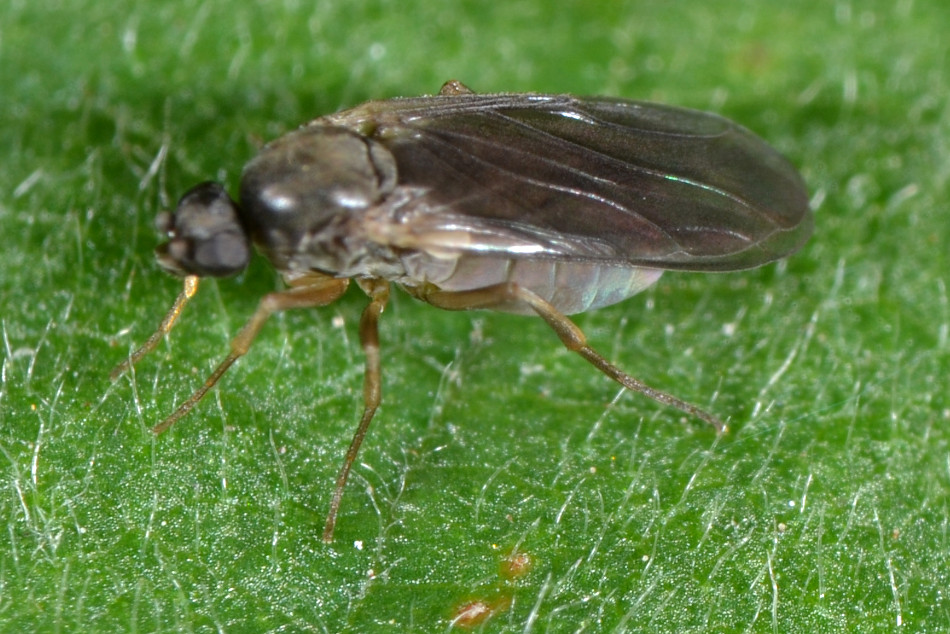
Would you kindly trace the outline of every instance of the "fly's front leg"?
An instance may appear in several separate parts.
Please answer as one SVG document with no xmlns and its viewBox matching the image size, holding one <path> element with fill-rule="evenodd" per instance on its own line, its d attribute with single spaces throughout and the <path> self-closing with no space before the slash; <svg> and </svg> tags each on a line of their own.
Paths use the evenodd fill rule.
<svg viewBox="0 0 950 634">
<path fill-rule="evenodd" d="M 671 406 L 710 424 L 720 433 L 726 430 L 725 424 L 717 417 L 693 405 L 648 385 L 622 371 L 588 345 L 584 333 L 570 319 L 541 297 L 515 283 L 506 283 L 473 290 L 454 292 L 439 290 L 433 287 L 410 289 L 417 297 L 437 307 L 450 310 L 490 309 L 515 303 L 527 304 L 550 325 L 567 348 L 577 353 L 607 376 L 629 389 L 639 392 L 663 404 Z"/>
<path fill-rule="evenodd" d="M 306 308 L 323 306 L 337 300 L 345 292 L 349 279 L 339 279 L 321 275 L 313 275 L 297 280 L 294 287 L 287 290 L 267 294 L 261 301 L 256 311 L 231 342 L 231 352 L 218 366 L 195 393 L 179 406 L 177 410 L 151 430 L 157 434 L 162 433 L 190 411 L 217 382 L 232 364 L 249 350 L 250 346 L 272 313 L 294 308 Z"/>
<path fill-rule="evenodd" d="M 381 401 L 381 364 L 378 325 L 378 320 L 388 301 L 389 295 L 389 283 L 383 279 L 369 278 L 356 281 L 370 298 L 370 302 L 362 313 L 359 330 L 360 340 L 365 356 L 364 389 L 364 410 L 358 427 L 354 435 L 339 473 L 326 522 L 323 537 L 324 542 L 328 543 L 332 541 L 338 512 L 348 477 L 373 417 Z"/>
<path fill-rule="evenodd" d="M 183 289 L 178 296 L 159 326 L 149 339 L 131 354 L 129 358 L 117 365 L 110 373 L 110 379 L 114 380 L 130 369 L 142 358 L 154 349 L 158 344 L 173 328 L 188 301 L 196 294 L 200 277 L 193 275 L 184 277 Z"/>
</svg>

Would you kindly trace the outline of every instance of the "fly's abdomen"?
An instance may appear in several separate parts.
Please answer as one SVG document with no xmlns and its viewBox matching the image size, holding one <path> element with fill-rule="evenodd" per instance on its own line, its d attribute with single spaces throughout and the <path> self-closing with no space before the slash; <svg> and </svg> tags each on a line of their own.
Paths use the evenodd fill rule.
<svg viewBox="0 0 950 634">
<path fill-rule="evenodd" d="M 652 285 L 662 274 L 661 270 L 641 267 L 612 265 L 599 262 L 509 258 L 487 255 L 463 255 L 455 259 L 441 259 L 418 253 L 403 259 L 410 281 L 399 281 L 405 286 L 414 286 L 414 281 L 430 283 L 445 291 L 455 292 L 472 290 L 505 283 L 516 283 L 538 295 L 564 314 L 574 314 L 620 302 Z M 530 315 L 535 313 L 530 307 L 518 305 L 503 305 L 492 308 L 499 311 Z"/>
</svg>

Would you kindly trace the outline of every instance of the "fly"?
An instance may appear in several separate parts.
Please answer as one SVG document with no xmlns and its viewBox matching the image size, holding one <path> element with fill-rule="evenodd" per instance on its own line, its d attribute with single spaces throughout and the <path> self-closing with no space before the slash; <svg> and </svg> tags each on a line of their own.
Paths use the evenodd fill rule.
<svg viewBox="0 0 950 634">
<path fill-rule="evenodd" d="M 370 296 L 358 328 L 365 361 L 363 414 L 337 478 L 322 539 L 331 542 L 348 475 L 382 396 L 378 320 L 387 303 L 391 282 L 422 301 L 446 310 L 486 309 L 541 316 L 566 346 L 618 383 L 724 430 L 718 417 L 628 375 L 593 349 L 568 315 L 620 302 L 654 283 L 664 270 L 727 271 L 756 267 L 796 251 L 809 237 L 813 223 L 803 179 L 787 160 L 753 133 L 715 114 L 621 99 L 539 94 L 476 94 L 457 81 L 449 81 L 436 96 L 375 101 L 317 119 L 265 146 L 243 169 L 238 204 L 218 183 L 204 182 L 183 195 L 174 213 L 161 213 L 157 225 L 170 238 L 156 250 L 158 262 L 166 270 L 184 278 L 184 288 L 154 334 L 111 373 L 114 380 L 154 348 L 171 329 L 203 276 L 230 277 L 246 268 L 254 246 L 278 269 L 288 288 L 265 295 L 253 315 L 231 342 L 231 351 L 198 390 L 152 430 L 160 434 L 189 412 L 248 348 L 273 312 L 324 306 L 340 298 L 352 279 Z"/>
</svg>

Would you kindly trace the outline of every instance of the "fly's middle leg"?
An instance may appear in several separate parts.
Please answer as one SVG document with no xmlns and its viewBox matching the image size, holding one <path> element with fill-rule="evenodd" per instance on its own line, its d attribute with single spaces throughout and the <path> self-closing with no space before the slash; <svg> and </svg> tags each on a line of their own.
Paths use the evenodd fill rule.
<svg viewBox="0 0 950 634">
<path fill-rule="evenodd" d="M 359 333 L 366 360 L 364 376 L 364 410 L 360 422 L 349 447 L 342 466 L 338 475 L 323 535 L 324 543 L 332 542 L 337 516 L 349 474 L 374 415 L 381 401 L 381 365 L 378 329 L 378 320 L 388 301 L 389 295 L 389 282 L 375 278 L 357 279 L 357 282 L 370 298 L 370 302 L 363 311 L 360 322 Z"/>
</svg>

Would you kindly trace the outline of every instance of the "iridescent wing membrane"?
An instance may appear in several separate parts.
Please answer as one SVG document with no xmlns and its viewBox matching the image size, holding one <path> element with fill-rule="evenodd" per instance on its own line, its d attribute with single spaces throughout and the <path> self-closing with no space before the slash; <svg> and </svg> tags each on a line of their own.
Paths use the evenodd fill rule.
<svg viewBox="0 0 950 634">
<path fill-rule="evenodd" d="M 349 127 L 384 144 L 396 157 L 400 185 L 417 193 L 400 218 L 417 236 L 463 231 L 469 236 L 463 251 L 502 253 L 507 256 L 599 261 L 656 268 L 711 271 L 751 268 L 784 256 L 805 243 L 812 229 L 806 189 L 796 170 L 777 152 L 746 129 L 714 114 L 626 100 L 527 94 L 464 94 L 373 102 L 319 120 Z"/>
</svg>

